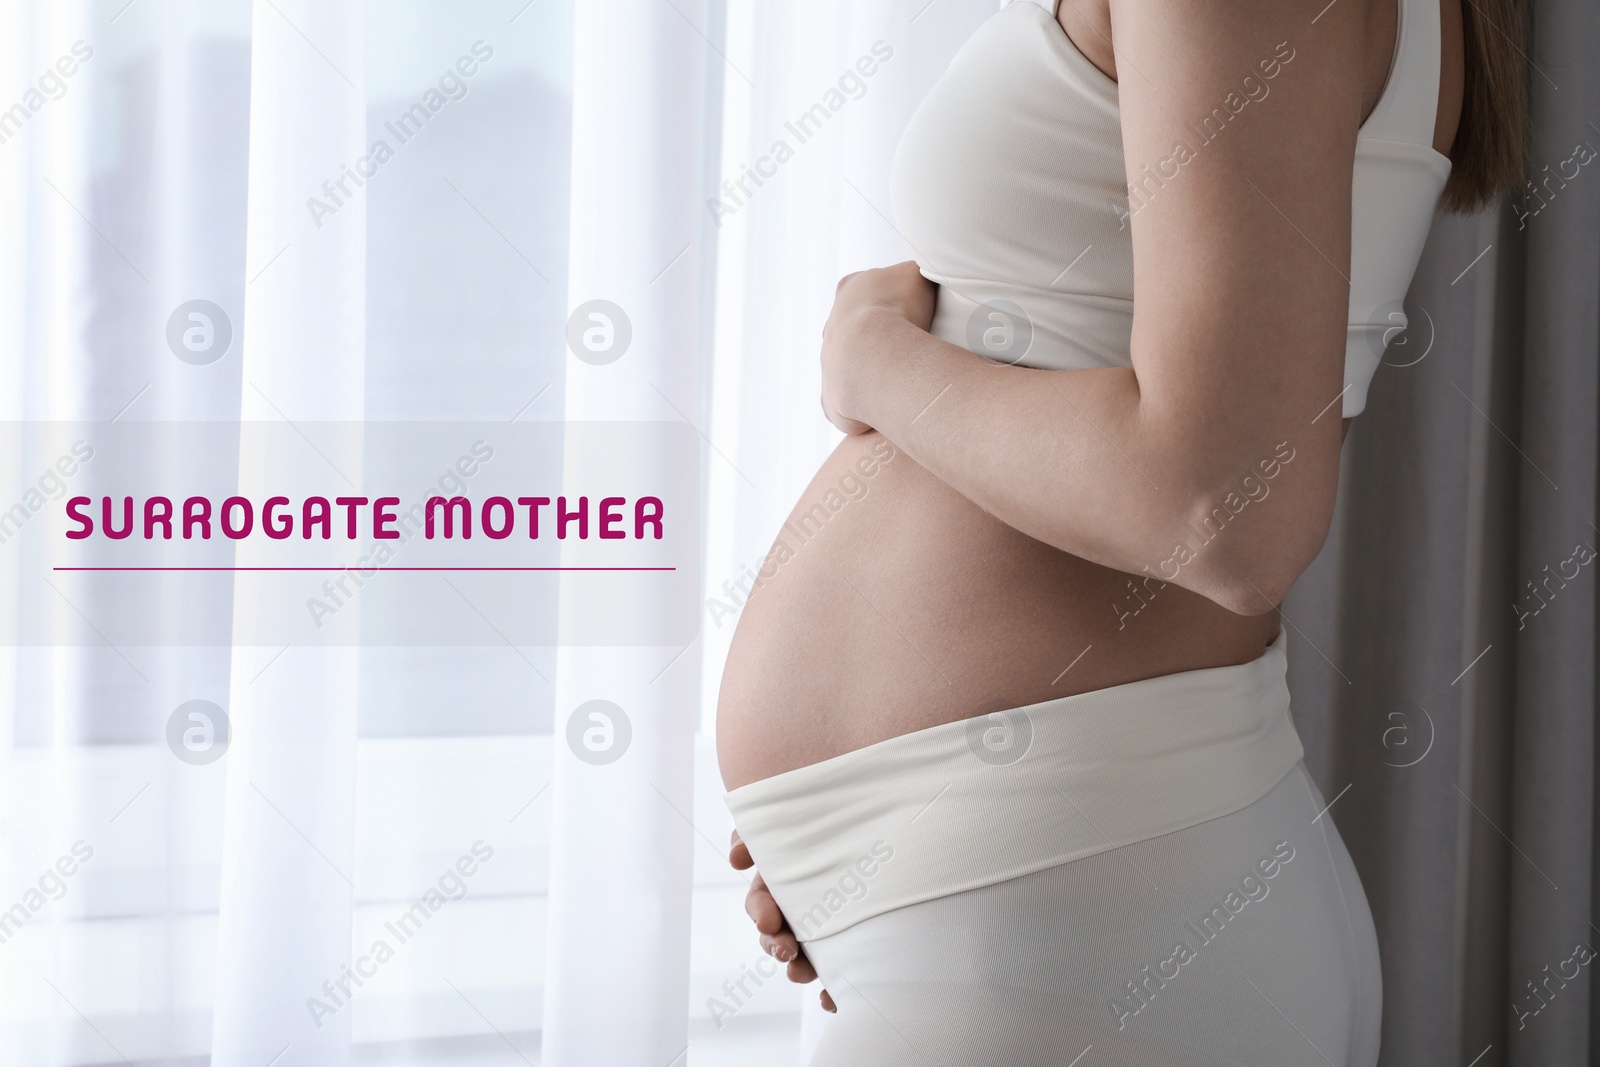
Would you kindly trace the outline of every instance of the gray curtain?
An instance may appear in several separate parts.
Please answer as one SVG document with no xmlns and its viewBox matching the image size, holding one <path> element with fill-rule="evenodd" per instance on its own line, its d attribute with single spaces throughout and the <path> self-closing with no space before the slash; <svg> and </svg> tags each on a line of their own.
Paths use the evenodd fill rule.
<svg viewBox="0 0 1600 1067">
<path fill-rule="evenodd" d="M 1294 712 L 1312 769 L 1361 874 L 1378 929 L 1384 964 L 1383 1065 L 1599 1067 L 1600 937 L 1596 706 L 1597 573 L 1597 420 L 1600 410 L 1600 160 L 1579 162 L 1600 148 L 1600 5 L 1593 0 L 1533 0 L 1533 160 L 1542 200 L 1515 196 L 1498 213 L 1438 218 L 1405 308 L 1412 324 L 1392 345 L 1345 447 L 1340 503 L 1328 545 L 1286 602 Z"/>
</svg>

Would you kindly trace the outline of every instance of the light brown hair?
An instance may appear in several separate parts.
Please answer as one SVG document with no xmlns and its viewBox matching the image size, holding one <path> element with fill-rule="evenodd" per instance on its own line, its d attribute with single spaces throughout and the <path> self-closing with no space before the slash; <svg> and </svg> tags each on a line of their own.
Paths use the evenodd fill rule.
<svg viewBox="0 0 1600 1067">
<path fill-rule="evenodd" d="M 1441 210 L 1467 215 L 1489 206 L 1503 193 L 1524 188 L 1529 171 L 1529 60 L 1525 57 L 1530 36 L 1527 0 L 1463 0 L 1464 57 L 1465 61 L 1462 112 L 1451 151 L 1452 171 L 1439 202 Z"/>
</svg>

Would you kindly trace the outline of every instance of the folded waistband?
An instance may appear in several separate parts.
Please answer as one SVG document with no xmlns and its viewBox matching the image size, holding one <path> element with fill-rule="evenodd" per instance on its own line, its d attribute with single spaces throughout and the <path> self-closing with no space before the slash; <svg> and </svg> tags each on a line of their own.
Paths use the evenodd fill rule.
<svg viewBox="0 0 1600 1067">
<path fill-rule="evenodd" d="M 1245 664 L 1176 673 L 930 727 L 740 787 L 724 798 L 764 880 L 802 942 L 824 937 L 896 908 L 984 886 L 1182 829 L 1240 810 L 1267 793 L 1304 755 L 1289 714 L 1284 635 L 1282 631 L 1261 657 Z"/>
</svg>

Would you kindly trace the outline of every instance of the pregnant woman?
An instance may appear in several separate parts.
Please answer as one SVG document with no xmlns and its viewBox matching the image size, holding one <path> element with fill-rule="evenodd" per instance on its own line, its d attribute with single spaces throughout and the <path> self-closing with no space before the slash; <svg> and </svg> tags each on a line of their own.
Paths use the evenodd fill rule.
<svg viewBox="0 0 1600 1067">
<path fill-rule="evenodd" d="M 1382 984 L 1373 922 L 1353 864 L 1306 769 L 1289 710 L 1280 601 L 1323 543 L 1334 504 L 1343 431 L 1361 410 L 1437 207 L 1477 209 L 1520 180 L 1524 123 L 1515 0 L 1014 0 L 979 27 L 916 112 L 899 146 L 892 178 L 893 217 L 917 261 L 844 278 L 823 335 L 823 409 L 846 435 L 795 508 L 733 641 L 718 705 L 718 756 L 736 826 L 734 865 L 759 869 L 746 903 L 767 947 L 798 981 L 821 976 L 831 1016 L 812 1065 L 1373 1065 L 1378 1053 Z M 826 501 L 841 479 L 867 491 L 841 508 Z"/>
</svg>

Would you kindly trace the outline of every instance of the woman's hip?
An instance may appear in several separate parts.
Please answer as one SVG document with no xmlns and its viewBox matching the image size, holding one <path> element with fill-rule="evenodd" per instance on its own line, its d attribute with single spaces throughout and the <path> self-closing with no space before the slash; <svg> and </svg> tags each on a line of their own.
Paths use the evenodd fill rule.
<svg viewBox="0 0 1600 1067">
<path fill-rule="evenodd" d="M 1067 1065 L 1092 1045 L 1085 1064 L 1151 1067 L 1254 1064 L 1369 1067 L 1376 1061 L 1382 990 L 1375 936 L 1359 880 L 1302 764 L 1297 762 L 1264 796 L 1226 816 L 1007 880 L 886 911 L 806 944 L 807 952 L 838 1006 L 812 1065 L 883 1064 Z"/>
</svg>

